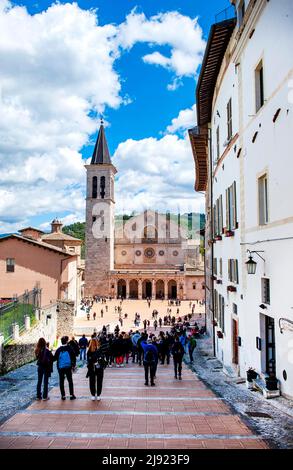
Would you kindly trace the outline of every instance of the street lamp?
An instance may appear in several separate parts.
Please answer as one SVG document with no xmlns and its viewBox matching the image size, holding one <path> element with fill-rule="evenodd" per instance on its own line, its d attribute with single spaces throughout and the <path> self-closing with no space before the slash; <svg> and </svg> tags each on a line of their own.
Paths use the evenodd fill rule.
<svg viewBox="0 0 293 470">
<path fill-rule="evenodd" d="M 246 265 L 248 274 L 255 274 L 256 272 L 257 263 L 253 260 L 252 256 L 249 256 L 249 260 L 245 263 Z"/>
<path fill-rule="evenodd" d="M 257 263 L 253 260 L 252 254 L 255 254 L 265 262 L 265 259 L 258 253 L 262 253 L 265 251 L 253 251 L 247 250 L 247 251 L 249 254 L 249 258 L 247 262 L 245 263 L 246 265 L 248 274 L 255 274 L 256 272 Z"/>
</svg>

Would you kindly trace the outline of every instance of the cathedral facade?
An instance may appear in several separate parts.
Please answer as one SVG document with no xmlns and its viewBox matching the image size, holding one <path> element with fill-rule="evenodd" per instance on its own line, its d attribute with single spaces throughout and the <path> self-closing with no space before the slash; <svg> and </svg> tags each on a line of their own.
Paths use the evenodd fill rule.
<svg viewBox="0 0 293 470">
<path fill-rule="evenodd" d="M 182 224 L 179 215 L 177 220 L 171 219 L 170 214 L 161 214 L 155 211 L 148 210 L 127 220 L 120 219 L 115 222 L 114 209 L 115 204 L 114 193 L 116 168 L 112 163 L 108 148 L 103 124 L 101 124 L 96 144 L 90 164 L 85 166 L 87 174 L 86 211 L 86 249 L 85 272 L 85 296 L 91 296 L 96 295 L 115 298 L 119 297 L 137 299 L 149 298 L 156 299 L 177 299 L 204 300 L 204 272 L 203 259 L 200 253 L 200 239 L 191 238 L 186 227 Z"/>
</svg>

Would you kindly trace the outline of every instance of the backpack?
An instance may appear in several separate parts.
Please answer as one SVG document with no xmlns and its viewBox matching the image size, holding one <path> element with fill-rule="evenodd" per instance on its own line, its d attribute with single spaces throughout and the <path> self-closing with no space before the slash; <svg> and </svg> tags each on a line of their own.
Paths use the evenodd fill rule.
<svg viewBox="0 0 293 470">
<path fill-rule="evenodd" d="M 58 362 L 58 365 L 59 369 L 71 368 L 72 364 L 70 355 L 68 350 L 62 350 L 64 351 L 60 351 Z"/>
<path fill-rule="evenodd" d="M 144 356 L 144 362 L 148 364 L 153 363 L 151 362 L 155 362 L 155 358 L 154 353 L 152 350 L 147 350 Z"/>
<path fill-rule="evenodd" d="M 42 354 L 39 360 L 41 366 L 45 367 L 49 367 L 51 365 L 51 361 L 49 352 L 47 348 L 45 348 L 41 354 Z"/>
</svg>

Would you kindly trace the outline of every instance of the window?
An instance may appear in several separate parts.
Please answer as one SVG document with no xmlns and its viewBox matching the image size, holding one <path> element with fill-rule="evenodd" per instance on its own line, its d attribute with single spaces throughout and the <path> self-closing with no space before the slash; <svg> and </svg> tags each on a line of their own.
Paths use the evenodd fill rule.
<svg viewBox="0 0 293 470">
<path fill-rule="evenodd" d="M 233 314 L 237 315 L 238 313 L 238 309 L 237 304 L 233 303 Z"/>
<path fill-rule="evenodd" d="M 218 304 L 219 316 L 218 314 L 219 324 L 220 329 L 221 327 L 222 332 L 224 332 L 225 326 L 224 316 L 225 308 L 225 301 L 223 296 L 219 294 Z"/>
<path fill-rule="evenodd" d="M 92 180 L 92 198 L 97 198 L 97 176 L 94 176 Z"/>
<path fill-rule="evenodd" d="M 219 127 L 218 125 L 216 132 L 216 150 L 217 160 L 219 160 L 220 156 L 220 138 L 219 131 Z"/>
<path fill-rule="evenodd" d="M 6 261 L 6 272 L 14 272 L 15 270 L 15 259 L 11 258 L 7 258 Z"/>
<path fill-rule="evenodd" d="M 236 192 L 236 182 L 232 182 L 234 183 L 226 190 L 226 230 L 233 230 L 237 228 L 237 223 Z"/>
<path fill-rule="evenodd" d="M 101 176 L 100 181 L 100 195 L 103 200 L 105 196 L 105 176 Z"/>
<path fill-rule="evenodd" d="M 263 278 L 261 279 L 262 293 L 262 302 L 269 305 L 270 303 L 270 280 L 267 278 Z"/>
<path fill-rule="evenodd" d="M 222 262 L 222 258 L 220 258 L 219 261 L 219 274 L 221 278 L 222 276 L 222 272 L 223 274 L 222 267 L 223 263 Z"/>
<path fill-rule="evenodd" d="M 263 64 L 261 60 L 260 62 L 256 69 L 255 70 L 255 87 L 256 107 L 256 113 L 263 106 L 264 102 L 264 81 L 263 68 Z"/>
<path fill-rule="evenodd" d="M 268 182 L 267 175 L 265 175 L 258 179 L 258 194 L 259 202 L 258 200 L 259 206 L 259 225 L 266 225 L 268 222 Z"/>
<path fill-rule="evenodd" d="M 193 288 L 195 291 L 196 287 L 196 283 L 193 283 Z"/>
<path fill-rule="evenodd" d="M 230 98 L 227 105 L 227 140 L 230 141 L 232 137 L 232 99 Z"/>
<path fill-rule="evenodd" d="M 239 3 L 238 10 L 238 23 L 240 27 L 242 25 L 245 13 L 245 4 L 244 0 L 243 0 Z"/>
<path fill-rule="evenodd" d="M 239 280 L 238 275 L 238 260 L 236 259 L 228 259 L 228 280 L 231 282 L 238 284 Z"/>
<path fill-rule="evenodd" d="M 75 247 L 69 247 L 69 252 L 74 253 L 75 253 Z"/>
<path fill-rule="evenodd" d="M 215 275 L 216 277 L 217 273 L 217 258 L 214 258 L 213 263 L 213 275 Z"/>
</svg>

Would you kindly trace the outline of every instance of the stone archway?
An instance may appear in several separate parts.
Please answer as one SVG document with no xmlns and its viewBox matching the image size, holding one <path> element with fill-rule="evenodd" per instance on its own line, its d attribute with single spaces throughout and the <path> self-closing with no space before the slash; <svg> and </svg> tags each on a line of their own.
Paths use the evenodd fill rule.
<svg viewBox="0 0 293 470">
<path fill-rule="evenodd" d="M 143 299 L 150 298 L 152 298 L 152 281 L 150 280 L 144 280 L 142 284 L 142 295 Z"/>
<path fill-rule="evenodd" d="M 119 279 L 117 285 L 117 297 L 123 297 L 125 300 L 126 296 L 126 281 L 123 279 Z"/>
<path fill-rule="evenodd" d="M 177 299 L 177 284 L 175 280 L 170 280 L 168 283 L 168 299 Z"/>
<path fill-rule="evenodd" d="M 156 298 L 159 299 L 164 299 L 164 281 L 162 280 L 157 280 L 156 283 Z"/>
<path fill-rule="evenodd" d="M 129 282 L 129 298 L 134 299 L 138 299 L 138 281 L 134 279 Z"/>
</svg>

